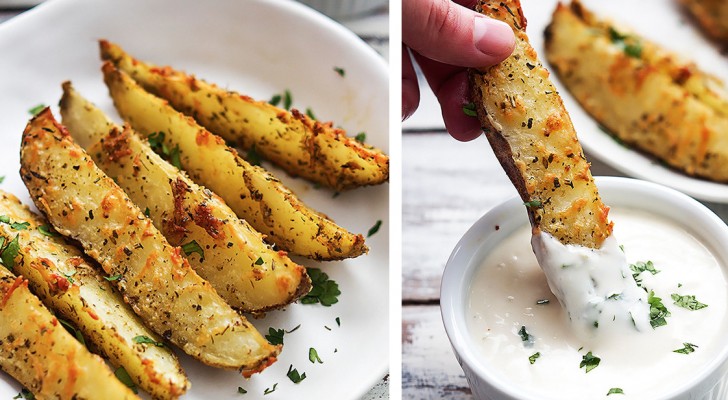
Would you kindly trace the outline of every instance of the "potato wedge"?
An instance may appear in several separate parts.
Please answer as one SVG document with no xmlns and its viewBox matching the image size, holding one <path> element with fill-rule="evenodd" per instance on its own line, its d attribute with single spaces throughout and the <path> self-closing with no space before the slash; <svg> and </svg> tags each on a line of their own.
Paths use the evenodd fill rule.
<svg viewBox="0 0 728 400">
<path fill-rule="evenodd" d="M 150 328 L 179 347 L 188 354 L 208 365 L 239 370 L 246 376 L 262 370 L 275 361 L 281 346 L 271 346 L 247 320 L 230 308 L 208 283 L 198 276 L 181 253 L 181 249 L 171 246 L 153 224 L 116 184 L 99 169 L 85 151 L 74 142 L 64 127 L 55 121 L 49 109 L 45 109 L 30 121 L 24 132 L 21 147 L 21 176 L 37 206 L 59 232 L 80 242 L 87 254 L 98 261 L 108 276 L 120 275 L 119 279 L 113 281 L 125 300 Z"/>
<path fill-rule="evenodd" d="M 526 22 L 518 0 L 494 1 L 480 0 L 476 10 L 485 15 L 509 23 L 516 35 L 516 46 L 511 56 L 502 62 L 489 68 L 473 69 L 469 72 L 473 98 L 481 125 L 497 157 L 525 203 L 533 227 L 547 232 L 565 244 L 576 244 L 597 249 L 612 231 L 612 225 L 608 220 L 608 207 L 602 203 L 571 121 L 556 90 L 550 80 L 548 71 L 542 65 L 526 34 Z"/>
<path fill-rule="evenodd" d="M 184 394 L 190 385 L 176 357 L 169 348 L 136 343 L 133 339 L 143 337 L 159 343 L 163 340 L 145 326 L 142 322 L 124 302 L 121 296 L 79 250 L 69 244 L 41 217 L 33 213 L 13 195 L 0 191 L 0 219 L 6 219 L 8 223 L 0 223 L 0 239 L 8 243 L 17 240 L 20 256 L 11 271 L 26 278 L 32 291 L 58 316 L 78 328 L 91 348 L 109 359 L 110 363 L 116 367 L 123 366 L 135 383 L 158 399 L 175 399 Z"/>
<path fill-rule="evenodd" d="M 728 3 L 724 0 L 679 0 L 685 7 L 695 18 L 708 35 L 715 39 L 724 43 L 728 44 Z"/>
<path fill-rule="evenodd" d="M 103 112 L 81 97 L 67 81 L 63 86 L 63 96 L 60 103 L 63 124 L 77 142 L 87 142 L 86 150 L 98 166 L 122 188 L 136 205 L 145 210 L 156 226 L 172 245 L 182 247 L 192 268 L 212 285 L 221 297 L 235 309 L 256 313 L 285 306 L 309 292 L 311 283 L 304 267 L 295 263 L 282 251 L 276 251 L 264 243 L 262 235 L 241 219 L 216 195 L 192 182 L 184 173 L 162 159 L 147 143 L 127 127 L 122 130 L 106 117 Z"/>
<path fill-rule="evenodd" d="M 609 22 L 599 20 L 578 2 L 560 6 L 554 12 L 553 19 L 546 32 L 547 57 L 562 81 L 587 112 L 627 145 L 654 156 L 671 166 L 690 175 L 722 182 L 728 182 L 728 97 L 723 86 L 714 78 L 701 72 L 695 65 L 681 61 L 678 57 L 628 31 Z"/>
<path fill-rule="evenodd" d="M 359 256 L 367 251 L 363 236 L 349 233 L 322 214 L 310 209 L 277 179 L 262 168 L 250 165 L 225 144 L 224 140 L 196 124 L 194 120 L 176 111 L 163 100 L 147 92 L 126 74 L 107 62 L 103 67 L 104 78 L 118 112 L 138 132 L 146 136 L 160 132 L 164 133 L 164 145 L 178 154 L 180 165 L 185 169 L 192 179 L 217 193 L 240 218 L 244 219 L 258 231 L 266 235 L 280 248 L 295 254 L 319 260 L 335 260 Z"/>
<path fill-rule="evenodd" d="M 148 91 L 169 101 L 174 108 L 194 118 L 203 126 L 228 141 L 236 143 L 246 150 L 254 147 L 256 152 L 294 176 L 299 176 L 335 190 L 340 191 L 362 186 L 380 184 L 388 180 L 389 168 L 389 158 L 382 151 L 347 136 L 345 130 L 334 128 L 332 122 L 319 122 L 295 109 L 289 111 L 216 86 L 169 67 L 160 68 L 133 58 L 118 46 L 102 39 L 100 45 L 102 58 L 115 64 L 117 68 L 127 73 Z"/>
<path fill-rule="evenodd" d="M 126 400 L 139 399 L 132 391 L 118 380 L 100 357 L 92 354 L 72 336 L 28 288 L 28 281 L 21 276 L 17 277 L 4 267 L 0 266 L 0 368 L 11 375 L 27 388 L 39 399 L 115 399 Z"/>
</svg>

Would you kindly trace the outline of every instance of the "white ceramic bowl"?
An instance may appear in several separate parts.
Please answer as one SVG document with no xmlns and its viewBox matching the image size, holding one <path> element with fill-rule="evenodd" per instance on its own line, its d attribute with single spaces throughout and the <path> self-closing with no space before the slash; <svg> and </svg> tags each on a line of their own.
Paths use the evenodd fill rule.
<svg viewBox="0 0 728 400">
<path fill-rule="evenodd" d="M 466 313 L 470 287 L 474 274 L 487 254 L 503 240 L 528 223 L 522 200 L 514 198 L 490 210 L 470 228 L 456 246 L 447 262 L 441 285 L 441 310 L 444 324 L 456 357 L 464 372 L 474 396 L 479 399 L 500 400 L 542 400 L 524 392 L 495 373 L 497 366 L 491 365 L 480 355 L 467 328 Z M 596 179 L 604 202 L 614 208 L 627 207 L 644 211 L 669 220 L 685 228 L 706 246 L 716 257 L 728 276 L 728 226 L 709 209 L 686 195 L 657 184 L 627 178 L 601 177 Z M 724 400 L 728 398 L 728 335 L 724 335 L 722 347 L 700 373 L 671 392 L 648 400 Z"/>
</svg>

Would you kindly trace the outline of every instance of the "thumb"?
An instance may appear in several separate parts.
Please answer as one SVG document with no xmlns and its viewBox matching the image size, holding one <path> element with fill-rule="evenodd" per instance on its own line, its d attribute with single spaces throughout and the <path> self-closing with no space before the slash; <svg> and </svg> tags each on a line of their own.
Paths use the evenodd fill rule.
<svg viewBox="0 0 728 400">
<path fill-rule="evenodd" d="M 515 45 L 515 38 L 511 27 L 504 23 L 484 16 L 449 0 L 403 0 L 402 6 L 403 24 L 403 40 L 406 45 L 425 57 L 447 64 L 466 67 L 482 67 L 496 64 L 510 55 Z"/>
</svg>

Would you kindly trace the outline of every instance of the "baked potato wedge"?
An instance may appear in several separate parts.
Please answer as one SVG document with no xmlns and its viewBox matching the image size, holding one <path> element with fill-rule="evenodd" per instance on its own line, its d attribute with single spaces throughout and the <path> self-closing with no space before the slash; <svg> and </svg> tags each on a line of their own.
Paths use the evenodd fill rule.
<svg viewBox="0 0 728 400">
<path fill-rule="evenodd" d="M 142 339 L 161 344 L 162 339 L 145 326 L 142 322 L 124 302 L 120 295 L 82 253 L 56 233 L 44 219 L 33 213 L 13 195 L 0 191 L 0 217 L 8 223 L 0 223 L 0 239 L 7 243 L 17 242 L 18 248 L 18 258 L 12 267 L 13 272 L 27 279 L 30 288 L 56 316 L 69 322 L 79 330 L 93 350 L 108 358 L 115 367 L 123 366 L 135 383 L 157 399 L 175 399 L 184 394 L 190 385 L 175 355 L 165 346 L 160 347 L 137 342 Z"/>
<path fill-rule="evenodd" d="M 112 282 L 122 294 L 125 300 L 150 328 L 201 362 L 212 366 L 239 370 L 246 376 L 262 370 L 275 361 L 281 347 L 269 344 L 246 319 L 230 308 L 208 283 L 197 275 L 183 256 L 180 248 L 171 246 L 153 224 L 116 184 L 99 169 L 87 153 L 72 140 L 65 127 L 56 122 L 48 107 L 32 119 L 24 131 L 21 146 L 21 176 L 36 205 L 60 233 L 76 240 L 83 246 L 87 254 L 99 262 L 107 275 L 119 277 Z"/>
<path fill-rule="evenodd" d="M 728 3 L 724 0 L 679 0 L 683 5 L 695 18 L 707 34 L 716 40 L 728 44 Z"/>
<path fill-rule="evenodd" d="M 0 368 L 12 376 L 34 394 L 36 399 L 93 399 L 126 400 L 139 399 L 131 390 L 118 380 L 100 357 L 92 354 L 77 340 L 72 336 L 30 290 L 26 279 L 21 276 L 17 277 L 4 267 L 0 266 Z"/>
<path fill-rule="evenodd" d="M 683 62 L 675 55 L 625 29 L 606 21 L 600 21 L 578 1 L 567 5 L 559 5 L 546 32 L 547 57 L 564 84 L 585 110 L 625 144 L 658 158 L 668 165 L 689 175 L 722 182 L 728 182 L 728 97 L 723 86 L 714 78 L 700 71 L 694 64 Z"/>
<path fill-rule="evenodd" d="M 203 278 L 207 280 L 226 302 L 236 309 L 256 313 L 285 306 L 309 292 L 312 285 L 304 267 L 295 263 L 282 251 L 276 251 L 262 241 L 264 237 L 238 216 L 216 195 L 191 181 L 184 172 L 171 165 L 154 152 L 147 142 L 139 137 L 128 127 L 120 128 L 107 118 L 104 113 L 78 94 L 68 82 L 64 82 L 60 106 L 63 124 L 78 143 L 87 142 L 86 150 L 101 170 L 114 180 L 149 217 L 172 245 L 182 247 L 192 268 Z"/>
<path fill-rule="evenodd" d="M 187 117 L 170 107 L 166 101 L 147 92 L 125 73 L 107 62 L 102 66 L 104 78 L 118 113 L 139 133 L 146 136 L 154 135 L 162 141 L 171 154 L 176 154 L 180 165 L 194 181 L 217 193 L 240 218 L 244 219 L 254 228 L 265 235 L 281 249 L 303 256 L 319 260 L 335 260 L 359 256 L 367 251 L 363 236 L 350 233 L 322 214 L 310 209 L 276 178 L 260 167 L 251 165 L 225 144 L 224 140 L 198 125 L 191 117 Z"/>
<path fill-rule="evenodd" d="M 161 68 L 133 58 L 118 46 L 105 40 L 100 40 L 101 58 L 113 63 L 119 69 L 127 73 L 148 91 L 169 101 L 175 109 L 195 118 L 198 123 L 230 142 L 236 143 L 246 150 L 253 148 L 261 156 L 284 169 L 290 175 L 302 177 L 324 186 L 340 191 L 362 186 L 380 184 L 388 180 L 389 168 L 389 158 L 382 151 L 347 136 L 343 129 L 334 128 L 332 122 L 319 122 L 295 109 L 288 111 L 272 105 L 265 101 L 257 101 L 247 96 L 223 89 L 199 79 L 168 67 Z"/>
<path fill-rule="evenodd" d="M 559 95 L 549 78 L 549 72 L 542 65 L 526 34 L 526 22 L 518 0 L 492 1 L 480 0 L 476 10 L 485 15 L 508 23 L 513 29 L 516 36 L 515 49 L 509 58 L 492 67 L 469 70 L 472 92 L 478 118 L 497 157 L 525 203 L 533 229 L 545 231 L 565 244 L 575 244 L 597 249 L 611 233 L 612 225 L 608 219 L 608 207 L 602 203 L 571 121 Z"/>
</svg>

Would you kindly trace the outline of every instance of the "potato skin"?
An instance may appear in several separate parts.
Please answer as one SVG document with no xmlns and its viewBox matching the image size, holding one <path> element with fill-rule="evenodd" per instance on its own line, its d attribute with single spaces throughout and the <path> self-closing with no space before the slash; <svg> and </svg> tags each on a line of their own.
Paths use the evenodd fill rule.
<svg viewBox="0 0 728 400">
<path fill-rule="evenodd" d="M 103 66 L 104 78 L 118 113 L 141 135 L 149 135 L 156 132 L 165 132 L 165 143 L 170 150 L 179 146 L 180 164 L 194 181 L 216 192 L 240 218 L 244 219 L 258 231 L 265 235 L 281 249 L 306 257 L 319 260 L 336 260 L 355 257 L 368 252 L 363 236 L 350 233 L 322 214 L 310 209 L 276 178 L 262 168 L 251 165 L 225 144 L 224 140 L 198 125 L 191 117 L 187 117 L 170 107 L 167 102 L 147 92 L 126 74 L 107 62 Z"/>
<path fill-rule="evenodd" d="M 21 276 L 17 277 L 4 267 L 0 265 L 0 368 L 15 378 L 39 399 L 83 400 L 88 399 L 130 400 L 139 399 L 132 391 L 118 380 L 100 357 L 92 354 L 76 340 L 28 289 L 28 280 Z"/>
<path fill-rule="evenodd" d="M 714 39 L 726 44 L 728 44 L 728 3 L 724 0 L 680 0 L 680 2 L 695 18 L 707 34 Z"/>
<path fill-rule="evenodd" d="M 164 160 L 142 139 L 127 126 L 123 129 L 115 125 L 97 108 L 78 94 L 67 81 L 63 86 L 64 93 L 60 105 L 64 123 L 73 138 L 89 139 L 86 149 L 97 165 L 123 189 L 140 209 L 149 210 L 149 217 L 172 245 L 177 247 L 195 241 L 203 251 L 204 258 L 197 252 L 186 256 L 193 269 L 211 284 L 224 300 L 237 310 L 258 313 L 282 307 L 293 302 L 310 291 L 311 283 L 304 267 L 295 263 L 282 251 L 276 251 L 263 242 L 263 237 L 245 221 L 238 218 L 230 208 L 215 194 L 191 181 L 185 174 Z"/>
<path fill-rule="evenodd" d="M 600 21 L 577 1 L 568 6 L 562 5 L 556 9 L 546 35 L 547 57 L 564 84 L 587 112 L 626 144 L 648 154 L 689 175 L 721 182 L 728 182 L 728 96 L 720 82 L 697 69 L 695 65 L 681 61 L 678 57 L 624 29 L 606 21 Z M 630 55 L 613 36 L 615 32 L 630 39 L 642 52 Z"/>
<path fill-rule="evenodd" d="M 122 275 L 113 282 L 126 301 L 151 329 L 203 363 L 221 368 L 238 369 L 246 376 L 262 370 L 275 361 L 281 346 L 271 346 L 245 318 L 239 315 L 224 302 L 211 286 L 193 271 L 179 249 L 171 246 L 138 207 L 133 204 L 122 190 L 96 166 L 86 152 L 73 142 L 65 128 L 55 121 L 48 108 L 33 118 L 25 129 L 21 145 L 21 176 L 37 206 L 59 232 L 80 242 L 87 254 L 99 262 L 108 276 Z"/>
<path fill-rule="evenodd" d="M 540 62 L 525 33 L 526 23 L 518 0 L 486 1 L 480 0 L 476 9 L 484 15 L 509 23 L 516 35 L 516 45 L 512 55 L 497 65 L 487 68 L 469 70 L 472 92 L 479 121 L 497 157 L 526 205 L 534 231 L 542 230 L 552 235 L 565 244 L 574 244 L 596 248 L 611 234 L 612 224 L 608 219 L 608 207 L 602 203 L 571 121 L 556 90 L 550 80 L 548 72 Z"/>
<path fill-rule="evenodd" d="M 20 256 L 13 269 L 14 274 L 22 275 L 29 281 L 29 286 L 48 308 L 81 331 L 87 343 L 92 349 L 107 357 L 112 365 L 124 367 L 134 382 L 157 399 L 175 399 L 184 394 L 190 385 L 176 357 L 168 347 L 159 347 L 133 343 L 133 337 L 146 336 L 158 342 L 163 340 L 145 326 L 142 322 L 124 302 L 121 296 L 104 278 L 97 266 L 92 264 L 78 249 L 67 243 L 58 233 L 48 236 L 38 229 L 42 226 L 50 226 L 43 218 L 33 213 L 13 195 L 0 191 L 0 213 L 14 223 L 28 223 L 27 229 L 17 230 L 10 225 L 0 223 L 0 235 L 8 243 L 17 237 L 20 248 Z"/>
<path fill-rule="evenodd" d="M 367 185 L 375 185 L 388 181 L 389 159 L 382 151 L 347 136 L 345 130 L 334 128 L 332 122 L 319 122 L 294 109 L 289 111 L 274 106 L 265 101 L 257 101 L 247 96 L 223 89 L 199 79 L 168 67 L 161 68 L 133 58 L 116 45 L 101 39 L 100 46 L 102 59 L 113 62 L 117 68 L 128 74 L 148 91 L 167 100 L 176 109 L 194 118 L 199 123 L 226 140 L 238 144 L 246 150 L 254 147 L 256 152 L 294 176 L 300 176 L 318 184 L 340 191 Z"/>
</svg>

